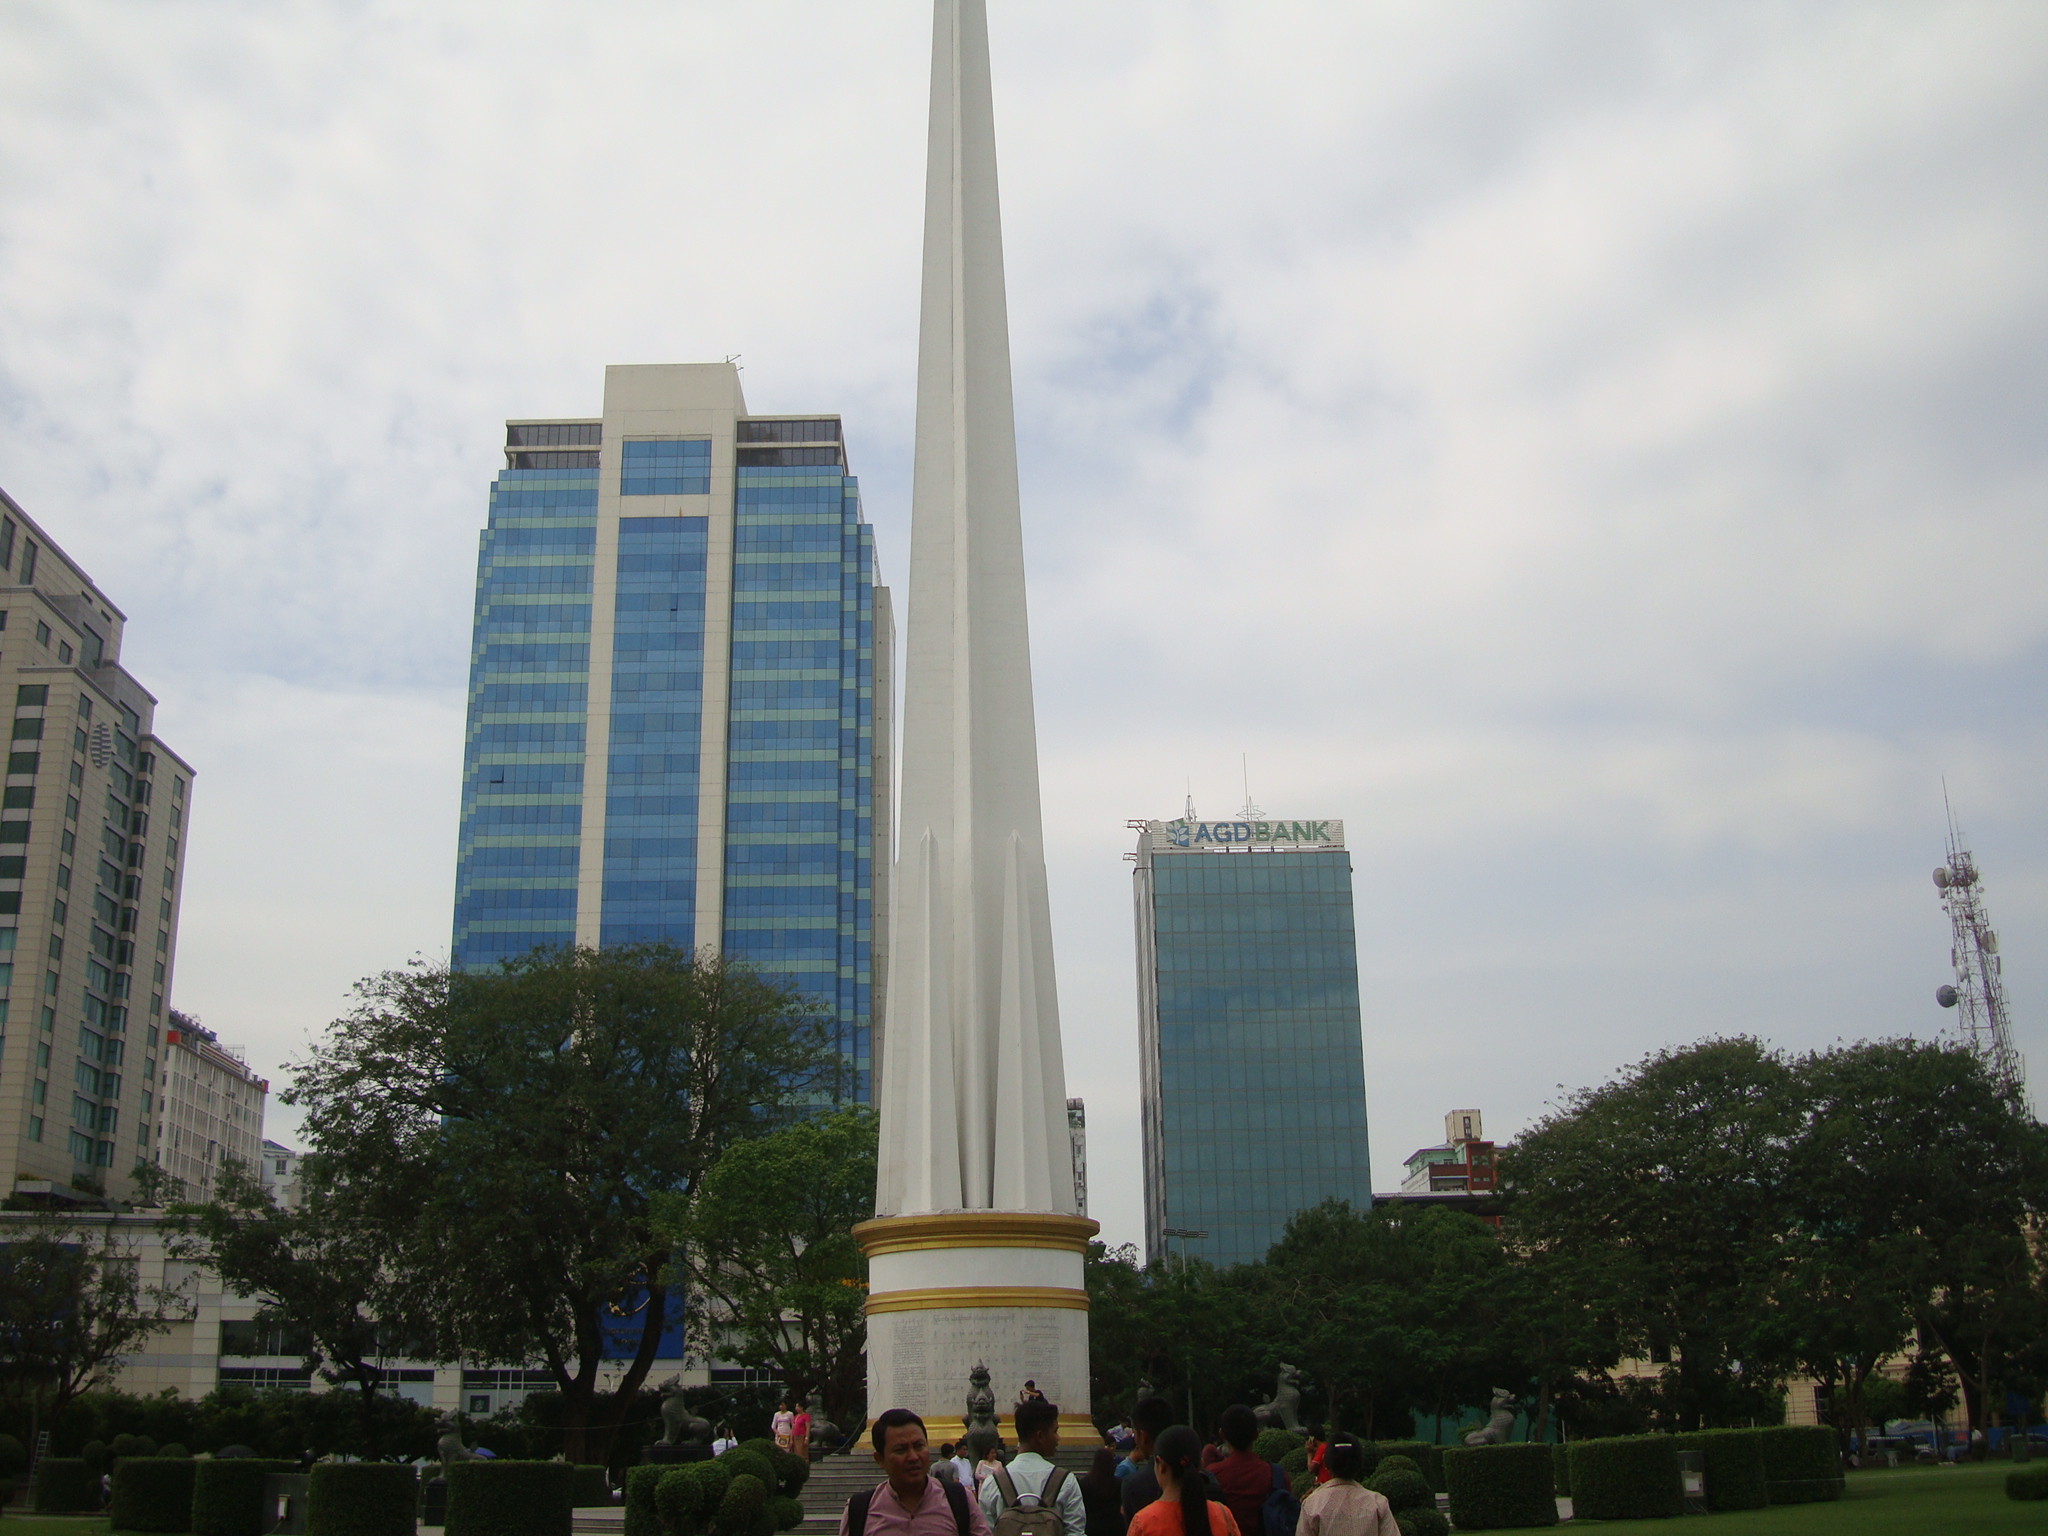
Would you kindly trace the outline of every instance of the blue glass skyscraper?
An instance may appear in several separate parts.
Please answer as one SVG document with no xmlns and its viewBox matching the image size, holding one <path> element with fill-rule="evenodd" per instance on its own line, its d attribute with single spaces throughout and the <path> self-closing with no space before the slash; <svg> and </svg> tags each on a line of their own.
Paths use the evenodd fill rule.
<svg viewBox="0 0 2048 1536">
<path fill-rule="evenodd" d="M 1335 1197 L 1362 1211 L 1372 1205 L 1350 862 L 1340 820 L 1199 822 L 1191 816 L 1178 822 L 1143 822 L 1136 859 L 1142 1158 L 1147 1261 L 1180 1251 L 1224 1266 L 1262 1259 L 1293 1213 Z"/>
<path fill-rule="evenodd" d="M 610 945 L 648 939 L 716 950 L 781 975 L 828 1005 L 860 1099 L 868 1098 L 887 938 L 891 613 L 836 416 L 751 417 L 731 364 L 609 367 L 603 417 L 511 422 L 480 548 L 464 767 L 453 947 L 455 965 L 477 969 L 542 944 Z"/>
</svg>

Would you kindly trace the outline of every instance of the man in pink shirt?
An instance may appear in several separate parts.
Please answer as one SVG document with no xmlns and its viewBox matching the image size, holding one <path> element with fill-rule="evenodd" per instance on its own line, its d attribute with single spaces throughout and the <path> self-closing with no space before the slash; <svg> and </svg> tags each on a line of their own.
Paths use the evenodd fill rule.
<svg viewBox="0 0 2048 1536">
<path fill-rule="evenodd" d="M 991 1536 L 990 1527 L 978 1504 L 957 1484 L 941 1482 L 930 1475 L 928 1441 L 924 1421 L 908 1409 L 888 1409 L 873 1422 L 872 1433 L 874 1459 L 888 1477 L 884 1484 L 852 1495 L 842 1513 L 838 1536 Z"/>
</svg>

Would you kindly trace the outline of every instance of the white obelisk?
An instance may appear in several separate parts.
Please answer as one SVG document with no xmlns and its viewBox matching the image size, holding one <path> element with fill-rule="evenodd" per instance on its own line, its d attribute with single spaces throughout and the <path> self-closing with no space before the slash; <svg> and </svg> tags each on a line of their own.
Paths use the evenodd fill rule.
<svg viewBox="0 0 2048 1536">
<path fill-rule="evenodd" d="M 886 1029 L 880 1066 L 881 1152 L 876 1219 L 855 1229 L 869 1259 L 869 1415 L 897 1405 L 920 1411 L 936 1439 L 956 1435 L 975 1364 L 986 1363 L 1000 1408 L 1030 1379 L 1076 1423 L 1089 1415 L 1086 1299 L 1081 1259 L 1097 1224 L 1076 1215 L 1043 849 L 985 0 L 935 0 L 900 806 Z"/>
</svg>

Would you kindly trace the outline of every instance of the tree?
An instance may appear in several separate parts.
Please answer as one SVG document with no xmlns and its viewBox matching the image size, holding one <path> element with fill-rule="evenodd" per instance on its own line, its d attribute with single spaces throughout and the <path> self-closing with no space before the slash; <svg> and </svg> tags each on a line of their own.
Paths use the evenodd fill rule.
<svg viewBox="0 0 2048 1536">
<path fill-rule="evenodd" d="M 109 1386 L 126 1359 L 149 1338 L 190 1317 L 189 1301 L 174 1289 L 141 1283 L 136 1245 L 115 1217 L 86 1218 L 48 1212 L 9 1218 L 0 1239 L 0 1386 L 27 1415 L 31 1445 L 44 1417 L 60 1413 L 80 1394 Z"/>
<path fill-rule="evenodd" d="M 1768 1312 L 1791 1170 L 1787 1152 L 1801 1115 L 1797 1086 L 1784 1057 L 1740 1036 L 1653 1055 L 1614 1082 L 1571 1094 L 1562 1109 L 1538 1122 L 1502 1160 L 1509 1215 L 1516 1241 L 1550 1250 L 1581 1272 L 1602 1276 L 1601 1292 L 1614 1302 L 1617 1342 L 1632 1353 L 1670 1360 L 1664 1394 L 1670 1415 L 1684 1428 L 1745 1420 L 1782 1377 L 1785 1360 L 1757 1324 Z"/>
<path fill-rule="evenodd" d="M 328 1178 L 389 1247 L 381 1318 L 432 1334 L 438 1358 L 546 1365 L 562 1394 L 565 1453 L 588 1461 L 636 1395 L 677 1317 L 672 1246 L 653 1221 L 656 1195 L 695 1192 L 732 1144 L 782 1127 L 802 1107 L 838 1094 L 842 1066 L 813 1003 L 744 966 L 658 943 L 536 951 L 485 975 L 420 964 L 358 983 L 358 1007 L 331 1027 L 282 1098 L 306 1108 L 305 1133 Z M 591 1425 L 600 1369 L 614 1355 L 628 1361 L 603 1425 Z"/>
<path fill-rule="evenodd" d="M 385 1431 L 406 1429 L 405 1415 L 388 1413 L 376 1398 L 385 1374 L 376 1361 L 391 1354 L 433 1358 L 432 1342 L 415 1334 L 400 1341 L 376 1319 L 390 1289 L 386 1238 L 352 1203 L 352 1189 L 326 1178 L 324 1161 L 316 1155 L 302 1163 L 302 1203 L 295 1209 L 280 1208 L 260 1181 L 237 1161 L 224 1164 L 211 1203 L 188 1210 L 172 1243 L 173 1254 L 215 1270 L 227 1290 L 259 1302 L 257 1325 L 299 1334 L 310 1344 L 309 1363 L 331 1385 L 353 1385 L 357 1426 L 350 1452 L 374 1459 L 384 1455 Z"/>
<path fill-rule="evenodd" d="M 849 1229 L 873 1214 L 878 1140 L 876 1115 L 864 1106 L 850 1106 L 729 1147 L 695 1192 L 663 1191 L 655 1199 L 655 1226 L 681 1254 L 694 1291 L 712 1304 L 695 1315 L 694 1331 L 704 1350 L 749 1366 L 771 1366 L 790 1392 L 801 1397 L 818 1388 L 837 1423 L 857 1420 L 865 1395 L 867 1263 Z"/>
</svg>

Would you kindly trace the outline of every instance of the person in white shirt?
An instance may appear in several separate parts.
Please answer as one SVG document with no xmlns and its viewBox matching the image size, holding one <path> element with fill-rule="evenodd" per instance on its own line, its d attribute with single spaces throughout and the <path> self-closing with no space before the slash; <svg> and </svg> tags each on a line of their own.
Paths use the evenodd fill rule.
<svg viewBox="0 0 2048 1536">
<path fill-rule="evenodd" d="M 1005 1468 L 1017 1496 L 1039 1498 L 1056 1469 L 1052 1459 L 1059 1445 L 1058 1408 L 1041 1396 L 1016 1408 L 1013 1421 L 1020 1451 Z M 1086 1536 L 1086 1508 L 1079 1482 L 1070 1475 L 1062 1475 L 1052 1501 L 1059 1510 L 1066 1536 Z M 1005 1501 L 1000 1480 L 992 1475 L 979 1484 L 978 1496 L 991 1528 L 1001 1516 Z"/>
<path fill-rule="evenodd" d="M 713 1443 L 712 1450 L 714 1458 L 720 1456 L 737 1445 L 737 1441 L 725 1426 L 721 1426 L 719 1436 Z"/>
<path fill-rule="evenodd" d="M 968 1453 L 970 1448 L 966 1441 L 960 1441 L 953 1448 L 952 1463 L 956 1469 L 959 1485 L 963 1488 L 973 1492 L 976 1488 L 976 1480 L 974 1464 Z"/>
</svg>

